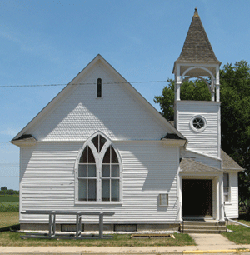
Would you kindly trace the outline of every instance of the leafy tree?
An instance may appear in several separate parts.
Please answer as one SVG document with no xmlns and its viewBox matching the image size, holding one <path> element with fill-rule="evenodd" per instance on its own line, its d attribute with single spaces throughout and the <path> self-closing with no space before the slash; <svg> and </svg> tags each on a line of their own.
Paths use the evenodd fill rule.
<svg viewBox="0 0 250 255">
<path fill-rule="evenodd" d="M 229 64 L 225 65 L 220 72 L 221 94 L 221 117 L 222 139 L 222 149 L 226 152 L 241 166 L 247 170 L 239 174 L 239 194 L 240 200 L 244 202 L 250 198 L 250 68 L 246 61 L 235 62 L 235 65 Z M 250 206 L 250 200 L 247 205 Z"/>
<path fill-rule="evenodd" d="M 174 115 L 173 104 L 174 106 L 174 81 L 171 79 L 169 79 L 167 80 L 168 84 L 167 86 L 163 88 L 161 96 L 156 96 L 154 97 L 154 101 L 155 103 L 159 103 L 160 105 L 163 117 L 164 117 L 169 121 L 173 121 Z"/>
<path fill-rule="evenodd" d="M 183 82 L 182 86 L 181 87 L 181 100 L 185 100 L 206 101 L 211 101 L 211 94 L 205 82 L 201 80 L 198 80 L 194 81 L 189 81 Z M 163 88 L 161 96 L 155 96 L 154 101 L 155 103 L 159 103 L 161 107 L 162 113 L 163 116 L 169 121 L 173 121 L 174 115 L 173 104 L 174 106 L 174 81 L 171 79 L 167 79 L 168 84 L 167 86 Z"/>
<path fill-rule="evenodd" d="M 241 166 L 247 171 L 239 173 L 239 192 L 240 200 L 245 202 L 246 200 L 250 198 L 250 68 L 246 61 L 235 62 L 235 65 L 227 64 L 220 70 L 221 97 L 221 120 L 222 142 L 222 149 L 230 156 Z M 207 87 L 205 82 L 198 80 L 194 82 L 184 82 L 181 87 L 181 100 L 211 101 L 211 95 Z M 169 78 L 167 86 L 163 88 L 161 96 L 156 96 L 153 101 L 161 105 L 162 114 L 167 120 L 172 121 L 174 116 L 174 112 L 173 108 L 174 102 L 174 81 Z"/>
</svg>

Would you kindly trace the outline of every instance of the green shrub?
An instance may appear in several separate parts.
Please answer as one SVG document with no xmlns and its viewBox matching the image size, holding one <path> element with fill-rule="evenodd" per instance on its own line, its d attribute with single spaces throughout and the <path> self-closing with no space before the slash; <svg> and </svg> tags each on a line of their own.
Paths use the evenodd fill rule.
<svg viewBox="0 0 250 255">
<path fill-rule="evenodd" d="M 19 210 L 19 203 L 17 202 L 0 202 L 0 212 L 18 212 Z"/>
</svg>

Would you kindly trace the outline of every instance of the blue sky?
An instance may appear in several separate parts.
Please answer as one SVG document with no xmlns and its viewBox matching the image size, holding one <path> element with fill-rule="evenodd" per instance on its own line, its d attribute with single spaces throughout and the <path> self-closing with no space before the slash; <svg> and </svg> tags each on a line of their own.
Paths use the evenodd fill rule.
<svg viewBox="0 0 250 255">
<path fill-rule="evenodd" d="M 67 84 L 99 53 L 124 77 L 155 107 L 160 110 L 159 106 L 153 103 L 154 96 L 161 95 L 162 88 L 167 85 L 166 78 L 173 78 L 172 71 L 173 64 L 180 54 L 194 11 L 196 7 L 218 60 L 223 64 L 244 60 L 250 63 L 250 15 L 250 1 L 240 0 L 236 1 L 230 0 L 192 0 L 186 1 L 174 0 L 69 0 L 52 1 L 44 0 L 0 0 L 0 112 L 0 187 L 6 186 L 15 190 L 19 189 L 18 169 L 19 159 L 19 149 L 8 142 L 65 86 L 26 87 L 23 85 L 36 85 Z M 23 86 L 21 87 L 5 87 L 7 86 Z"/>
</svg>

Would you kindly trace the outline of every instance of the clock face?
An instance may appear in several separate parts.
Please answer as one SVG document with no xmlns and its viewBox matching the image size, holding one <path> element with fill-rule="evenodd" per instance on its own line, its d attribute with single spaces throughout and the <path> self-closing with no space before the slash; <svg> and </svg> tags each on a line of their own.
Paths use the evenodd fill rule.
<svg viewBox="0 0 250 255">
<path fill-rule="evenodd" d="M 201 131 L 205 130 L 206 126 L 206 119 L 204 117 L 200 116 L 195 116 L 191 119 L 190 124 L 190 125 L 193 131 L 198 132 L 203 132 Z"/>
</svg>

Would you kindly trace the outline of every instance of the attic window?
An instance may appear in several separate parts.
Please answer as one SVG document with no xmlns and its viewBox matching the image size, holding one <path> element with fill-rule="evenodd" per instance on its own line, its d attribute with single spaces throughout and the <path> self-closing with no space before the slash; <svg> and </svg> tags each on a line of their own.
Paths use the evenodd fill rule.
<svg viewBox="0 0 250 255">
<path fill-rule="evenodd" d="M 97 97 L 102 97 L 102 80 L 103 79 L 99 78 L 97 80 Z"/>
</svg>

